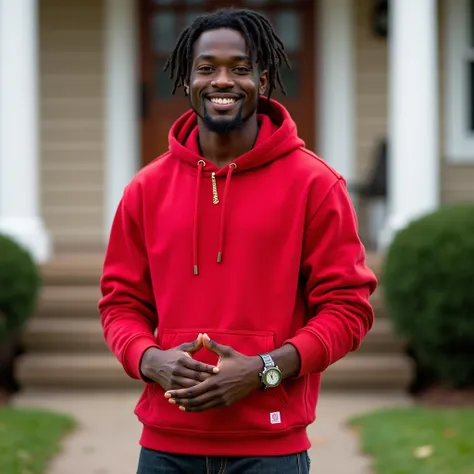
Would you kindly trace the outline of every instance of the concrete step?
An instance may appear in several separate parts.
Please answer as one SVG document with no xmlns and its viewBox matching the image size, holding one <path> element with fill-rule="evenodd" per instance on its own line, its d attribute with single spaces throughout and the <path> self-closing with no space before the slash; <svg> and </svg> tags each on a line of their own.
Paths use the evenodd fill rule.
<svg viewBox="0 0 474 474">
<path fill-rule="evenodd" d="M 58 352 L 69 353 L 73 352 L 86 353 L 95 353 L 108 352 L 109 350 L 104 340 L 102 328 L 99 317 L 99 314 L 95 319 L 89 318 L 34 318 L 28 322 L 23 335 L 23 340 L 29 352 L 36 353 L 51 353 Z"/>
<path fill-rule="evenodd" d="M 89 285 L 98 285 L 100 280 L 104 256 L 104 252 L 95 251 L 97 252 L 75 252 L 61 253 L 54 256 L 52 260 L 41 265 L 40 270 L 44 286 Z"/>
<path fill-rule="evenodd" d="M 39 299 L 36 314 L 39 317 L 61 317 L 70 319 L 74 317 L 79 318 L 89 318 L 96 319 L 98 316 L 97 304 L 101 296 L 99 285 L 48 285 L 43 287 Z M 374 310 L 377 319 L 385 318 L 386 313 L 383 298 L 383 288 L 377 288 L 370 300 Z"/>
<path fill-rule="evenodd" d="M 100 280 L 105 251 L 101 250 L 92 252 L 64 252 L 54 256 L 53 260 L 41 265 L 40 269 L 42 276 L 44 286 L 89 285 L 98 285 Z M 383 255 L 376 252 L 368 252 L 366 258 L 367 265 L 372 269 L 379 278 L 382 270 Z"/>
<path fill-rule="evenodd" d="M 29 389 L 35 388 L 126 388 L 139 386 L 140 382 L 128 377 L 119 363 L 111 353 L 95 354 L 91 353 L 87 354 L 56 353 L 48 354 L 28 353 L 19 358 L 16 367 L 16 375 L 21 386 Z"/>
<path fill-rule="evenodd" d="M 403 338 L 399 337 L 394 330 L 392 322 L 386 318 L 379 318 L 377 312 L 373 327 L 366 337 L 357 351 L 357 353 L 370 354 L 401 354 L 404 352 L 406 344 Z"/>
<path fill-rule="evenodd" d="M 65 353 L 43 354 L 31 353 L 21 357 L 17 363 L 16 372 L 21 385 L 29 388 L 125 388 L 139 386 L 140 382 L 135 381 L 126 376 L 121 366 L 111 353 L 95 354 L 77 354 Z M 367 355 L 354 353 L 336 363 L 324 373 L 322 385 L 323 389 L 360 390 L 385 390 L 390 389 L 405 390 L 411 378 L 412 369 L 408 359 L 399 355 Z"/>
<path fill-rule="evenodd" d="M 371 303 L 374 310 L 375 316 L 378 319 L 385 318 L 387 313 L 386 312 L 385 306 L 383 298 L 383 290 L 384 289 L 379 286 L 375 291 L 370 298 L 370 303 Z"/>
<path fill-rule="evenodd" d="M 337 390 L 400 390 L 405 391 L 411 381 L 413 373 L 413 368 L 408 358 L 402 355 L 396 354 L 383 355 L 377 354 L 365 354 L 357 352 L 351 354 L 337 362 L 327 369 L 324 374 L 322 380 L 322 389 Z"/>
<path fill-rule="evenodd" d="M 368 267 L 372 269 L 372 270 L 376 275 L 378 279 L 379 277 L 380 279 L 382 270 L 383 264 L 383 254 L 379 252 L 367 252 L 366 259 L 366 263 Z"/>
<path fill-rule="evenodd" d="M 108 351 L 104 338 L 98 314 L 96 318 L 84 318 L 36 317 L 29 321 L 24 333 L 23 339 L 29 351 L 36 353 L 44 353 L 61 352 L 65 353 L 78 352 L 90 352 L 99 353 Z M 387 354 L 398 354 L 403 352 L 405 342 L 395 335 L 391 322 L 385 319 L 376 319 L 373 327 L 359 349 L 358 353 Z"/>
<path fill-rule="evenodd" d="M 76 285 L 72 286 L 62 285 L 48 285 L 43 288 L 40 295 L 36 312 L 35 317 L 47 318 L 62 317 L 72 320 L 74 318 L 89 318 L 96 319 L 100 316 L 97 307 L 98 302 L 101 296 L 99 285 Z"/>
</svg>

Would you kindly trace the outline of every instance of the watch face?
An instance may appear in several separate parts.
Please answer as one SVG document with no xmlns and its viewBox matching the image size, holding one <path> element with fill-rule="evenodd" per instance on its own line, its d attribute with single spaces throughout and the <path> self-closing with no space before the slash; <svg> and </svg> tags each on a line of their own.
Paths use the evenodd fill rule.
<svg viewBox="0 0 474 474">
<path fill-rule="evenodd" d="M 265 376 L 266 384 L 269 386 L 275 386 L 279 384 L 281 377 L 280 373 L 278 370 L 274 369 L 270 369 L 266 372 Z"/>
</svg>

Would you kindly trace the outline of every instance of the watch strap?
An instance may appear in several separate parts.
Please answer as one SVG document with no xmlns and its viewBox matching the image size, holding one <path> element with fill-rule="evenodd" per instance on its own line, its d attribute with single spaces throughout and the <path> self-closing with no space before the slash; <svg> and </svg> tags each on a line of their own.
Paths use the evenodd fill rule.
<svg viewBox="0 0 474 474">
<path fill-rule="evenodd" d="M 269 354 L 260 354 L 261 359 L 262 358 L 265 367 L 275 367 L 275 364 L 272 358 Z"/>
</svg>

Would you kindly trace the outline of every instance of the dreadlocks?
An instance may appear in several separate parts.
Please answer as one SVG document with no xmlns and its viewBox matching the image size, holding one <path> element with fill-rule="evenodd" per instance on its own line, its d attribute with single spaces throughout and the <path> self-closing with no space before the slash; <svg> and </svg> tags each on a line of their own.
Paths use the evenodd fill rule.
<svg viewBox="0 0 474 474">
<path fill-rule="evenodd" d="M 268 19 L 256 12 L 245 9 L 234 9 L 230 8 L 218 10 L 210 14 L 198 16 L 191 25 L 186 28 L 180 35 L 172 52 L 165 66 L 164 71 L 170 70 L 170 77 L 175 79 L 172 93 L 174 94 L 179 87 L 183 87 L 189 80 L 193 55 L 193 47 L 195 42 L 203 32 L 223 28 L 229 28 L 239 31 L 244 37 L 251 59 L 255 60 L 261 70 L 267 70 L 269 84 L 268 99 L 274 89 L 279 86 L 282 92 L 286 94 L 281 78 L 280 67 L 283 61 L 289 69 L 290 65 L 284 50 L 284 45 L 277 35 Z"/>
</svg>

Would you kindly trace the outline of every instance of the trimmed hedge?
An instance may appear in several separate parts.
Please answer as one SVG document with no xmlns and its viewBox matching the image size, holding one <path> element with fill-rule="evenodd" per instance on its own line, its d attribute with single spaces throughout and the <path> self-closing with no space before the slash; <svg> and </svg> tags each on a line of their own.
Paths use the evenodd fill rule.
<svg viewBox="0 0 474 474">
<path fill-rule="evenodd" d="M 22 327 L 28 318 L 32 316 L 41 284 L 39 272 L 36 264 L 27 250 L 26 250 L 9 237 L 0 234 L 0 343 Z"/>
<path fill-rule="evenodd" d="M 386 255 L 382 277 L 388 314 L 398 332 L 407 338 L 420 362 L 434 373 L 440 381 L 454 388 L 474 387 L 474 205 L 458 205 L 443 208 L 412 223 L 396 235 Z"/>
</svg>

